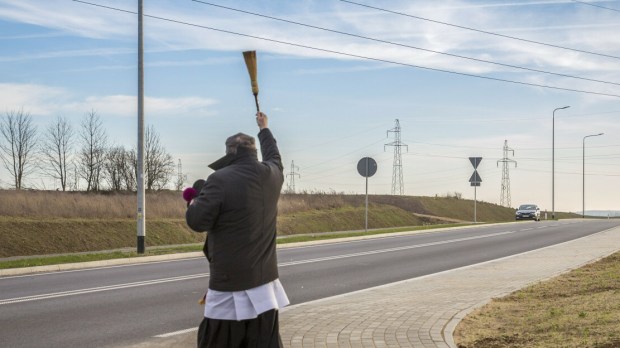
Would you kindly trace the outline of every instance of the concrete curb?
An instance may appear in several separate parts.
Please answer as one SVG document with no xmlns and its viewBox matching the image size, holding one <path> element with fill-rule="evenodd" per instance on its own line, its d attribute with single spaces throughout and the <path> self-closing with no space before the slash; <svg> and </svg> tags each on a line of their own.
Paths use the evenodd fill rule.
<svg viewBox="0 0 620 348">
<path fill-rule="evenodd" d="M 142 263 L 161 261 L 165 261 L 185 259 L 189 258 L 204 257 L 203 252 L 187 252 L 189 253 L 172 254 L 138 257 L 134 257 L 119 259 L 115 259 L 74 263 L 40 266 L 5 269 L 0 269 L 0 276 L 11 276 L 35 273 L 61 271 L 74 270 L 86 268 L 91 268 L 104 267 Z"/>
</svg>

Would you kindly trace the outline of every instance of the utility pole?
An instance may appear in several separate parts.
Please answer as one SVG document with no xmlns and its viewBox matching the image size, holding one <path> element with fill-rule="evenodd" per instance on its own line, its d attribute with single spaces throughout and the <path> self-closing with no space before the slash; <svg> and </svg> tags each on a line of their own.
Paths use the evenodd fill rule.
<svg viewBox="0 0 620 348">
<path fill-rule="evenodd" d="M 287 185 L 287 193 L 295 193 L 295 177 L 296 175 L 299 179 L 300 178 L 300 174 L 295 170 L 299 170 L 299 167 L 294 165 L 294 161 L 291 161 L 291 167 L 290 172 L 285 176 L 289 177 L 290 175 L 289 181 Z"/>
<path fill-rule="evenodd" d="M 144 174 L 144 81 L 143 36 L 143 0 L 139 0 L 138 3 L 138 133 L 137 156 L 137 235 L 137 254 L 143 254 L 145 250 L 145 197 Z"/>
<path fill-rule="evenodd" d="M 403 177 L 402 168 L 401 147 L 406 146 L 408 151 L 408 146 L 401 142 L 401 129 L 400 124 L 398 119 L 396 119 L 394 128 L 387 131 L 388 138 L 390 132 L 394 132 L 394 141 L 390 143 L 384 145 L 384 152 L 386 146 L 393 146 L 394 148 L 393 170 L 391 194 L 394 195 L 403 195 L 404 193 Z"/>
<path fill-rule="evenodd" d="M 505 141 L 503 151 L 503 158 L 497 161 L 497 166 L 501 161 L 503 164 L 502 175 L 501 190 L 500 205 L 510 207 L 511 205 L 510 181 L 509 174 L 509 163 L 514 163 L 516 168 L 518 163 L 514 160 L 508 158 L 508 152 L 512 152 L 513 157 L 514 155 L 514 150 L 508 147 L 506 139 Z"/>
</svg>

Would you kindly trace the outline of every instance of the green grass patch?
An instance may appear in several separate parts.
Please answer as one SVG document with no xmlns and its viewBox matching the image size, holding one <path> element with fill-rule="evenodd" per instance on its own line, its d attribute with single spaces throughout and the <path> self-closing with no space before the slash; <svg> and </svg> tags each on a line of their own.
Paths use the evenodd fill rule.
<svg viewBox="0 0 620 348">
<path fill-rule="evenodd" d="M 135 219 L 94 219 L 72 218 L 68 219 L 7 217 L 0 217 L 0 258 L 24 256 L 92 252 L 104 250 L 112 250 L 132 247 L 136 245 L 137 226 Z M 146 221 L 147 238 L 147 247 L 197 243 L 204 241 L 205 235 L 193 232 L 187 227 L 184 219 L 159 219 Z"/>
<path fill-rule="evenodd" d="M 144 254 L 139 254 L 135 251 L 116 251 L 89 253 L 70 254 L 46 256 L 28 257 L 12 260 L 0 261 L 0 269 L 53 265 L 69 263 L 75 263 L 106 260 L 116 259 L 131 258 L 150 256 L 201 251 L 202 251 L 202 244 L 194 244 L 190 245 L 186 245 L 170 247 L 163 247 L 147 249 Z"/>
<path fill-rule="evenodd" d="M 365 228 L 365 206 L 347 205 L 343 206 L 321 209 L 314 209 L 281 215 L 278 218 L 278 231 L 279 235 L 286 235 L 344 231 L 360 230 Z M 368 229 L 379 229 L 408 226 L 419 226 L 444 223 L 440 218 L 422 218 L 415 215 L 401 207 L 385 204 L 370 204 L 368 211 Z"/>
<path fill-rule="evenodd" d="M 144 254 L 139 254 L 135 251 L 119 251 L 88 253 L 81 253 L 60 255 L 44 256 L 26 257 L 14 260 L 0 261 L 0 269 L 28 267 L 95 261 L 115 259 L 130 258 L 168 254 L 192 252 L 202 251 L 203 244 L 191 244 L 189 245 L 170 246 L 147 248 Z M 371 230 L 367 231 L 326 233 L 320 233 L 308 235 L 303 235 L 285 236 L 277 239 L 277 244 L 281 244 L 342 238 L 385 234 L 408 231 L 428 230 L 443 227 L 451 227 L 460 226 L 464 224 L 448 224 L 439 226 L 416 226 Z"/>
<path fill-rule="evenodd" d="M 28 267 L 42 266 L 69 263 L 73 263 L 95 261 L 126 258 L 137 256 L 136 253 L 117 251 L 117 252 L 86 254 L 72 254 L 53 256 L 39 257 L 25 258 L 16 260 L 0 261 L 0 269 Z"/>
</svg>

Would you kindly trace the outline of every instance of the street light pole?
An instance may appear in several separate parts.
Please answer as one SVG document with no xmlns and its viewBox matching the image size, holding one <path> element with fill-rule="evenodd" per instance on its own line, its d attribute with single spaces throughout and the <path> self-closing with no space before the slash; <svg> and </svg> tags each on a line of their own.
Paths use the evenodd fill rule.
<svg viewBox="0 0 620 348">
<path fill-rule="evenodd" d="M 555 154 L 555 139 L 554 141 L 555 133 L 555 112 L 558 110 L 569 108 L 571 106 L 565 106 L 563 107 L 557 108 L 553 110 L 552 117 L 552 220 L 555 219 L 555 208 L 554 204 L 555 200 L 555 187 L 554 183 L 555 177 L 554 160 Z"/>
<path fill-rule="evenodd" d="M 597 133 L 599 134 L 594 134 L 585 136 L 583 137 L 582 148 L 582 218 L 585 218 L 585 139 L 589 137 L 592 137 L 604 135 L 604 133 Z"/>
<path fill-rule="evenodd" d="M 137 159 L 137 212 L 136 216 L 137 220 L 137 253 L 142 255 L 145 251 L 145 198 L 144 175 L 144 81 L 143 36 L 143 0 L 139 0 L 138 3 L 138 128 Z"/>
</svg>

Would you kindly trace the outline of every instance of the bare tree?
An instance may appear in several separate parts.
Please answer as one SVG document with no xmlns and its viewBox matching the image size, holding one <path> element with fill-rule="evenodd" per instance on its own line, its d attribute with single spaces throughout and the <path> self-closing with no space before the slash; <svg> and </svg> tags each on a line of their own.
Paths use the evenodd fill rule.
<svg viewBox="0 0 620 348">
<path fill-rule="evenodd" d="M 73 145 L 74 135 L 73 129 L 64 117 L 58 116 L 56 119 L 47 129 L 41 144 L 41 152 L 44 162 L 48 165 L 44 167 L 44 171 L 53 178 L 59 180 L 62 191 L 66 191 L 68 184 L 68 172 L 71 162 L 71 149 Z"/>
<path fill-rule="evenodd" d="M 125 172 L 123 172 L 123 175 L 127 191 L 137 191 L 137 177 L 138 173 L 137 156 L 137 151 L 134 149 L 131 150 L 126 152 L 126 159 L 127 165 L 123 168 L 125 168 Z"/>
<path fill-rule="evenodd" d="M 135 173 L 137 169 L 136 165 L 137 163 L 135 150 L 128 151 L 122 146 L 115 146 L 108 149 L 104 165 L 104 174 L 109 186 L 112 190 L 118 191 L 122 190 L 135 191 L 136 187 L 136 175 Z"/>
<path fill-rule="evenodd" d="M 174 164 L 172 156 L 167 152 L 161 144 L 159 136 L 155 131 L 152 125 L 146 128 L 145 137 L 145 184 L 147 190 L 156 190 L 164 188 L 169 183 L 174 170 Z"/>
<path fill-rule="evenodd" d="M 106 151 L 107 135 L 103 127 L 100 117 L 93 110 L 86 115 L 81 124 L 81 131 L 79 135 L 81 147 L 78 158 L 80 177 L 86 181 L 87 185 L 86 191 L 98 191 L 100 188 L 101 178 Z"/>
<path fill-rule="evenodd" d="M 8 111 L 5 116 L 0 122 L 0 134 L 2 137 L 0 144 L 0 156 L 6 169 L 14 179 L 14 187 L 18 190 L 22 189 L 25 177 L 34 171 L 34 152 L 36 148 L 36 127 L 33 125 L 31 115 L 21 110 L 19 111 Z"/>
<path fill-rule="evenodd" d="M 106 154 L 104 164 L 104 172 L 105 178 L 111 190 L 118 191 L 122 190 L 124 188 L 123 173 L 124 169 L 122 168 L 128 165 L 128 164 L 125 158 L 125 154 L 126 150 L 121 146 L 114 146 L 109 148 Z"/>
</svg>

